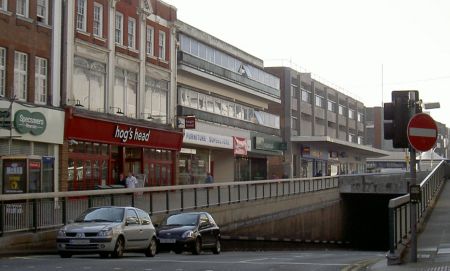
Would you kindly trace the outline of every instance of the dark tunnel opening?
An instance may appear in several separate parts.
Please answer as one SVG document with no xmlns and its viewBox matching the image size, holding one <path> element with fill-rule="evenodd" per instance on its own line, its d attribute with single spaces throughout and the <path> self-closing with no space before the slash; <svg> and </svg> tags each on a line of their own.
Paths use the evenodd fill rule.
<svg viewBox="0 0 450 271">
<path fill-rule="evenodd" d="M 389 244 L 388 205 L 390 199 L 400 196 L 400 195 L 365 194 L 344 194 L 342 197 L 344 208 L 344 225 L 346 240 L 350 241 L 351 246 L 355 249 L 366 250 L 389 250 Z"/>
</svg>

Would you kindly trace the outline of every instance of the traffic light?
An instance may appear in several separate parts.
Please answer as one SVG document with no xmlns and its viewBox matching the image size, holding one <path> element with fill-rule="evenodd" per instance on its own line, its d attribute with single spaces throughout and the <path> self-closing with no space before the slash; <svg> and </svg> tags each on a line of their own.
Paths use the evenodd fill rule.
<svg viewBox="0 0 450 271">
<path fill-rule="evenodd" d="M 392 91 L 392 103 L 384 103 L 384 139 L 393 139 L 393 148 L 408 148 L 409 144 L 407 136 L 407 126 L 409 121 L 411 117 L 411 107 L 414 106 L 414 113 L 422 112 L 420 107 L 415 101 L 418 101 L 418 91 Z"/>
</svg>

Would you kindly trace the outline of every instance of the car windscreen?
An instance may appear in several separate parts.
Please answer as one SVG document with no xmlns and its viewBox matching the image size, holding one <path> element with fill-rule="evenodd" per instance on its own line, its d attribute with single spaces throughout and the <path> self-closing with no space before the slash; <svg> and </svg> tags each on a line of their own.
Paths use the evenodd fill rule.
<svg viewBox="0 0 450 271">
<path fill-rule="evenodd" d="M 86 211 L 75 220 L 75 222 L 120 222 L 123 220 L 124 214 L 124 209 L 122 208 L 93 208 Z"/>
<path fill-rule="evenodd" d="M 167 219 L 164 224 L 167 225 L 187 225 L 192 226 L 197 225 L 198 221 L 198 214 L 176 214 L 178 215 L 173 215 L 167 218 Z"/>
</svg>

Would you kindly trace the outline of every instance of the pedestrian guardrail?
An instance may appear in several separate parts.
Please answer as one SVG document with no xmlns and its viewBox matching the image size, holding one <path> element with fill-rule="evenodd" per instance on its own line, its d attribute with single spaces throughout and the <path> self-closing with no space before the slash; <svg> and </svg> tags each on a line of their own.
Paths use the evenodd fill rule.
<svg viewBox="0 0 450 271">
<path fill-rule="evenodd" d="M 146 210 L 152 215 L 182 211 L 250 201 L 289 196 L 297 194 L 308 193 L 339 187 L 338 176 L 327 177 L 282 179 L 259 181 L 234 182 L 205 184 L 135 188 L 100 189 L 96 190 L 61 192 L 0 195 L 0 236 L 5 233 L 29 231 L 36 231 L 59 227 L 76 218 L 81 212 L 90 207 L 107 205 L 120 206 L 134 206 Z"/>
<path fill-rule="evenodd" d="M 446 178 L 446 173 L 448 165 L 446 161 L 443 160 L 430 172 L 420 184 L 420 190 L 421 194 L 420 199 L 415 205 L 411 205 L 411 200 L 410 193 L 390 200 L 389 203 L 389 245 L 388 262 L 393 263 L 391 264 L 399 263 L 401 255 L 406 247 L 406 244 L 410 241 L 411 233 L 411 223 L 410 219 L 411 211 L 416 211 L 417 225 L 422 225 L 423 222 L 427 213 L 431 209 L 431 205 L 439 193 L 443 185 Z M 416 206 L 415 210 L 411 210 L 412 206 Z"/>
</svg>

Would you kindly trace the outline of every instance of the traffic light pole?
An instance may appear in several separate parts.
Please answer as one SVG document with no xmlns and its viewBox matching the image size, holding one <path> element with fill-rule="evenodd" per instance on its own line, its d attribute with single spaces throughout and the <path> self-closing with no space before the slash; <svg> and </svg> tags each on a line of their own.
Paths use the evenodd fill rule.
<svg viewBox="0 0 450 271">
<path fill-rule="evenodd" d="M 411 200 L 411 187 L 416 185 L 417 180 L 416 173 L 416 152 L 411 144 L 409 144 L 410 156 L 410 215 L 411 237 L 411 262 L 417 262 L 417 205 L 417 200 Z M 410 93 L 410 120 L 416 113 L 416 98 L 414 94 Z"/>
<path fill-rule="evenodd" d="M 410 200 L 410 214 L 411 236 L 411 262 L 417 262 L 417 206 L 417 202 L 414 200 Z M 415 149 L 411 146 L 410 147 L 410 187 L 414 185 L 416 185 L 416 153 Z"/>
</svg>

